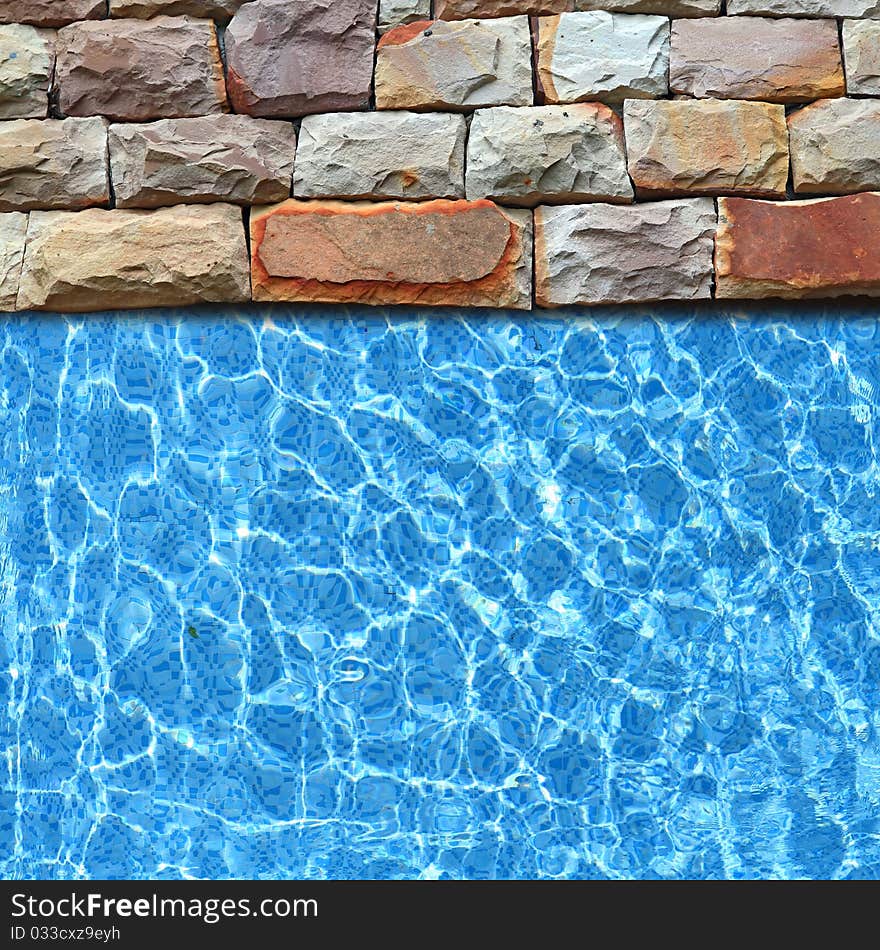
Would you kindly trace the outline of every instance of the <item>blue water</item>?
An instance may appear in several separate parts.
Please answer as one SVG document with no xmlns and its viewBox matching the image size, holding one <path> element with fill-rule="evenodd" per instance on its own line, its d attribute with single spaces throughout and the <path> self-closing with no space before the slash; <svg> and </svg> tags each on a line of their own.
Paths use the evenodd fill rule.
<svg viewBox="0 0 880 950">
<path fill-rule="evenodd" d="M 880 482 L 877 463 L 880 314 L 836 305 L 809 308 L 613 310 L 539 320 L 513 315 L 308 310 L 6 318 L 0 335 L 0 876 L 47 878 L 880 877 Z"/>
</svg>

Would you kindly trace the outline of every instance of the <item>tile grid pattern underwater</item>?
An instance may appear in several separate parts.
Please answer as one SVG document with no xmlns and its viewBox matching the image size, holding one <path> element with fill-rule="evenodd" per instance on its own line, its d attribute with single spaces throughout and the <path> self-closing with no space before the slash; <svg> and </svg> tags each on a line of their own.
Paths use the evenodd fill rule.
<svg viewBox="0 0 880 950">
<path fill-rule="evenodd" d="M 6 878 L 335 878 L 880 877 L 880 636 L 880 513 L 875 445 L 880 331 L 876 310 L 834 304 L 709 315 L 699 308 L 655 308 L 536 320 L 495 313 L 462 316 L 337 309 L 173 312 L 76 318 L 17 315 L 0 328 L 0 872 Z"/>
</svg>

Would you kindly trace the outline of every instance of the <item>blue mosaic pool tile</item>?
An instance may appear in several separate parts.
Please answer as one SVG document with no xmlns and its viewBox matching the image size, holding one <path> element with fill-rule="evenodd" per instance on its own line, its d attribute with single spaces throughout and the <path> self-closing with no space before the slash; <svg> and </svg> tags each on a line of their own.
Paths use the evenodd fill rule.
<svg viewBox="0 0 880 950">
<path fill-rule="evenodd" d="M 865 307 L 819 306 L 719 312 L 678 307 L 558 315 L 556 319 L 324 309 L 11 317 L 0 330 L 0 828 L 4 876 L 51 878 L 516 877 L 567 878 L 876 877 L 880 871 L 880 720 L 880 584 L 875 437 L 880 350 L 877 315 Z"/>
</svg>

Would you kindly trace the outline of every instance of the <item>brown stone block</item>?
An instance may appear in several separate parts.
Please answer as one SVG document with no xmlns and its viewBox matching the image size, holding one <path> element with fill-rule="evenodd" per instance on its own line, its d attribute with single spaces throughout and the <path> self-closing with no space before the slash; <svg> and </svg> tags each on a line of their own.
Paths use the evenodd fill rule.
<svg viewBox="0 0 880 950">
<path fill-rule="evenodd" d="M 160 15 L 187 15 L 197 17 L 211 18 L 223 22 L 228 20 L 246 0 L 110 0 L 109 12 L 112 17 L 125 17 L 148 18 Z"/>
<path fill-rule="evenodd" d="M 880 295 L 880 194 L 870 192 L 844 197 L 785 202 L 769 202 L 738 198 L 719 198 L 719 220 L 715 250 L 716 296 L 720 298 L 755 298 L 776 297 L 791 298 L 832 297 L 857 294 Z"/>
<path fill-rule="evenodd" d="M 228 111 L 223 74 L 215 27 L 212 21 L 178 17 L 158 17 L 150 20 L 122 19 L 78 23 L 59 30 L 57 38 L 56 84 L 60 111 L 69 116 L 102 115 L 118 121 L 133 121 L 203 115 Z"/>
<path fill-rule="evenodd" d="M 506 210 L 487 200 L 471 202 L 440 199 L 422 203 L 310 201 L 291 200 L 251 212 L 252 279 L 255 301 L 340 302 L 344 303 L 529 308 L 531 303 L 531 213 Z"/>
<path fill-rule="evenodd" d="M 720 9 L 721 0 L 435 0 L 434 16 L 439 19 L 451 20 L 508 16 L 524 14 L 544 16 L 569 12 L 604 11 L 640 14 L 655 14 L 673 17 L 717 15 Z"/>
<path fill-rule="evenodd" d="M 261 117 L 294 117 L 324 112 L 367 109 L 370 100 L 375 44 L 376 0 L 267 0 L 258 0 L 244 5 L 231 21 L 225 36 L 228 90 L 235 111 Z"/>
<path fill-rule="evenodd" d="M 728 17 L 675 20 L 672 25 L 670 61 L 670 88 L 673 93 L 701 98 L 754 99 L 785 103 L 841 96 L 846 93 L 836 20 L 781 19 L 743 16 Z"/>
<path fill-rule="evenodd" d="M 576 10 L 576 0 L 434 0 L 434 14 L 437 19 L 454 20 L 473 18 L 490 18 L 525 14 L 536 15 L 551 15 Z"/>
<path fill-rule="evenodd" d="M 107 9 L 106 0 L 0 0 L 0 23 L 23 23 L 49 27 L 58 27 L 78 21 L 103 17 Z"/>
</svg>

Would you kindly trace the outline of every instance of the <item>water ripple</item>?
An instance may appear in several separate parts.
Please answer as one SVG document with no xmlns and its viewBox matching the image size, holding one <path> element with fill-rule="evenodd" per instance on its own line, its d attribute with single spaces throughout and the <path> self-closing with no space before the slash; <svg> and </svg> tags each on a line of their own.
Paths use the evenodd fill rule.
<svg viewBox="0 0 880 950">
<path fill-rule="evenodd" d="M 183 877 L 880 877 L 880 514 L 876 452 L 880 322 L 867 308 L 835 306 L 725 313 L 679 307 L 559 315 L 557 319 L 338 309 L 9 318 L 0 330 L 0 824 L 3 877 Z"/>
</svg>

